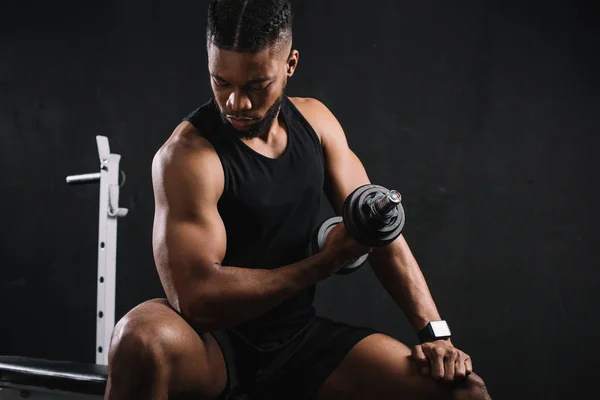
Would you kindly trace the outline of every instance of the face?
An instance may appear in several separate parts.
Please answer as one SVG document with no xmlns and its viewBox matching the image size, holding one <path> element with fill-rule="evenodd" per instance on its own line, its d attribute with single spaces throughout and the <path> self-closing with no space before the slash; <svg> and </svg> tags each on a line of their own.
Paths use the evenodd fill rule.
<svg viewBox="0 0 600 400">
<path fill-rule="evenodd" d="M 212 44 L 208 44 L 208 58 L 211 83 L 213 93 L 225 123 L 230 125 L 240 137 L 248 138 L 259 137 L 265 137 L 278 114 L 287 81 L 293 74 L 298 61 L 298 51 L 290 51 L 289 46 L 274 46 L 256 53 L 245 53 L 222 49 Z"/>
</svg>

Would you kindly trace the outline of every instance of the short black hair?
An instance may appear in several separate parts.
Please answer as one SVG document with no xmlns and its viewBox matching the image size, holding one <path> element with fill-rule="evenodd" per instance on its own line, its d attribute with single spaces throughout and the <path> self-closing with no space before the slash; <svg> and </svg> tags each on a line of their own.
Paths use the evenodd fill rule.
<svg viewBox="0 0 600 400">
<path fill-rule="evenodd" d="M 213 0 L 209 7 L 206 36 L 208 43 L 214 44 L 220 48 L 237 51 L 256 53 L 283 40 L 291 42 L 293 15 L 292 11 L 291 0 Z"/>
</svg>

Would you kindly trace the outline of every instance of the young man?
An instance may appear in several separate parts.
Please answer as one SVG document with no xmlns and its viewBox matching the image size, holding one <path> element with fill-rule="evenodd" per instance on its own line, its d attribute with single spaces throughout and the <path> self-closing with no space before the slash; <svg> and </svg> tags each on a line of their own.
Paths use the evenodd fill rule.
<svg viewBox="0 0 600 400">
<path fill-rule="evenodd" d="M 341 223 L 329 233 L 324 250 L 314 255 L 307 254 L 308 244 L 316 228 L 322 190 L 339 213 L 346 196 L 369 180 L 361 162 L 349 148 L 341 126 L 329 110 L 316 99 L 286 97 L 283 90 L 298 65 L 299 53 L 292 48 L 292 14 L 289 0 L 215 0 L 209 7 L 207 42 L 210 78 L 215 97 L 184 119 L 154 158 L 153 177 L 156 205 L 154 235 L 155 260 L 167 298 L 145 302 L 128 313 L 115 327 L 110 351 L 107 399 L 159 399 L 187 397 L 202 399 L 233 398 L 242 392 L 256 399 L 489 399 L 483 381 L 472 372 L 471 360 L 448 339 L 426 334 L 431 323 L 443 325 L 420 269 L 402 235 L 388 246 L 366 249 L 350 237 Z M 421 333 L 423 343 L 412 350 L 395 339 L 365 327 L 355 327 L 315 316 L 313 302 L 315 285 L 367 251 L 371 267 L 417 331 Z"/>
</svg>

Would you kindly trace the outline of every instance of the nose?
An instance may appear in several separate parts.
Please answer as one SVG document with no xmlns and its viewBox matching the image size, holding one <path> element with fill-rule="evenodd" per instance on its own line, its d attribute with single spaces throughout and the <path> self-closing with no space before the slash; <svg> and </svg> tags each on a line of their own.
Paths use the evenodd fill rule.
<svg viewBox="0 0 600 400">
<path fill-rule="evenodd" d="M 241 112 L 250 110 L 252 106 L 251 102 L 248 96 L 242 91 L 236 88 L 230 95 L 227 101 L 227 107 L 237 114 Z"/>
</svg>

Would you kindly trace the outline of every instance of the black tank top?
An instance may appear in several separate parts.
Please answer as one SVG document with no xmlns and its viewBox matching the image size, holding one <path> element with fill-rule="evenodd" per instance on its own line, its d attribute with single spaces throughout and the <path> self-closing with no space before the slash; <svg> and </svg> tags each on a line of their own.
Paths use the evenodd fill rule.
<svg viewBox="0 0 600 400">
<path fill-rule="evenodd" d="M 264 156 L 249 147 L 235 135 L 230 125 L 222 121 L 218 107 L 212 99 L 185 118 L 211 143 L 219 157 L 224 171 L 225 183 L 224 191 L 218 203 L 218 210 L 226 228 L 228 248 L 222 265 L 249 268 L 273 269 L 297 262 L 309 257 L 309 244 L 318 222 L 321 197 L 324 181 L 324 168 L 321 142 L 312 127 L 288 98 L 284 96 L 280 111 L 280 118 L 287 128 L 288 138 L 287 146 L 282 155 L 275 159 Z M 259 317 L 232 329 L 257 345 L 275 340 L 281 340 L 299 331 L 316 314 L 313 305 L 315 287 L 311 286 Z"/>
</svg>

